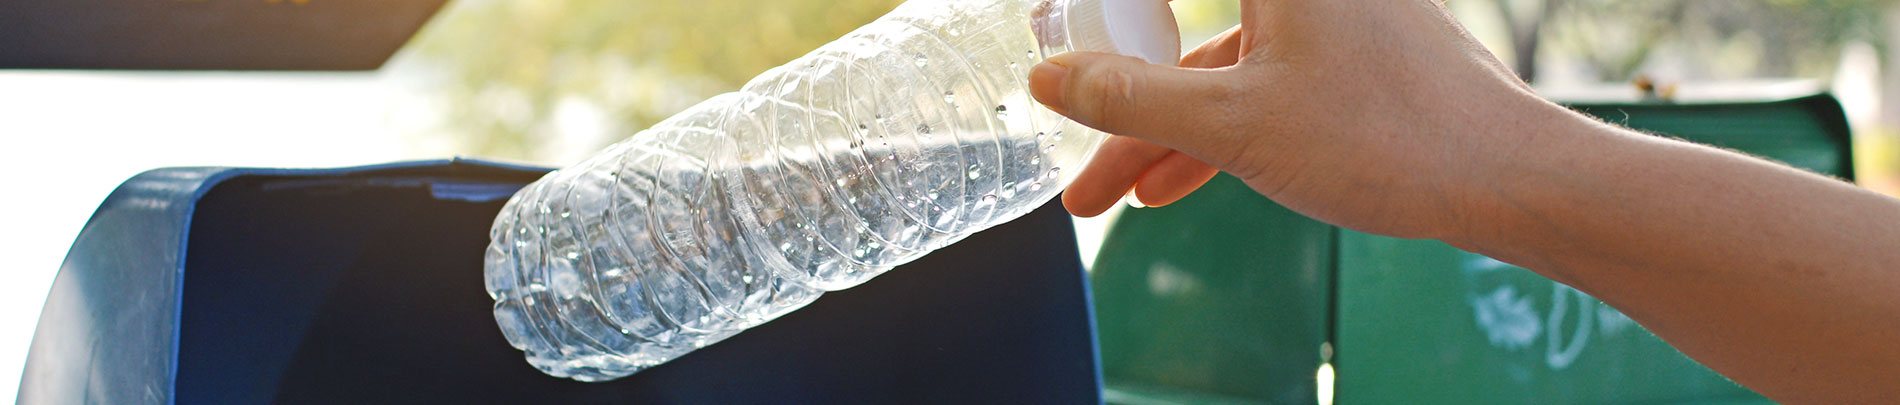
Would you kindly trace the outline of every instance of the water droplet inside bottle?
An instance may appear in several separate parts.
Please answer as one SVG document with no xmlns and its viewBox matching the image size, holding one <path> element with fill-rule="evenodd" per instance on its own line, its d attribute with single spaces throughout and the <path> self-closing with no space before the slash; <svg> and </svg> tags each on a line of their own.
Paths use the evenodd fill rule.
<svg viewBox="0 0 1900 405">
<path fill-rule="evenodd" d="M 946 103 L 950 103 L 954 104 L 956 95 L 955 95 L 954 91 L 946 91 L 944 94 L 944 100 Z"/>
<path fill-rule="evenodd" d="M 1047 153 L 1053 153 L 1054 150 L 1056 145 L 1052 143 L 1046 146 L 1045 145 L 1044 152 Z"/>
<path fill-rule="evenodd" d="M 868 124 L 864 123 L 859 123 L 857 128 L 861 131 L 868 131 L 869 127 Z"/>
<path fill-rule="evenodd" d="M 928 65 L 929 61 L 927 56 L 921 53 L 914 54 L 916 66 L 919 68 L 924 68 Z"/>
<path fill-rule="evenodd" d="M 1062 131 L 1057 130 L 1053 135 L 1052 138 L 1052 142 L 1060 142 L 1062 139 L 1063 135 Z"/>
<path fill-rule="evenodd" d="M 961 31 L 959 28 L 955 27 L 950 27 L 948 31 L 948 34 L 952 36 L 957 36 L 961 35 Z"/>
<path fill-rule="evenodd" d="M 1007 107 L 1003 105 L 998 105 L 995 109 L 996 115 L 999 120 L 1006 119 L 1007 115 Z"/>
<path fill-rule="evenodd" d="M 1060 171 L 1059 167 L 1055 168 L 1051 168 L 1047 173 L 1047 178 L 1052 179 L 1056 179 L 1059 175 Z"/>
<path fill-rule="evenodd" d="M 973 170 L 967 173 L 968 177 L 970 180 L 975 180 L 979 178 L 980 176 L 980 172 L 975 170 Z"/>
<path fill-rule="evenodd" d="M 1034 182 L 1036 183 L 1032 183 L 1030 187 L 1030 191 L 1038 191 L 1042 188 L 1043 184 L 1040 182 Z"/>
<path fill-rule="evenodd" d="M 999 200 L 998 196 L 994 194 L 987 194 L 981 198 L 981 202 L 987 204 L 993 204 Z"/>
<path fill-rule="evenodd" d="M 1028 50 L 1027 52 L 1026 50 L 1026 55 L 1029 59 L 1033 60 L 1036 58 L 1036 54 L 1034 50 Z"/>
<path fill-rule="evenodd" d="M 926 124 L 919 124 L 916 129 L 919 134 L 927 136 L 930 135 L 932 130 L 931 127 Z"/>
</svg>

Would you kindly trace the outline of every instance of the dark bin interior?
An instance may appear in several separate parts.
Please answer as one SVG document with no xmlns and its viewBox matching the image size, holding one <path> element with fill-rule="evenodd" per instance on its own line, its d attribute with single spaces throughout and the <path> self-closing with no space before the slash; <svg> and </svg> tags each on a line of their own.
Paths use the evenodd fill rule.
<svg viewBox="0 0 1900 405">
<path fill-rule="evenodd" d="M 1053 204 L 1016 222 L 982 233 L 854 289 L 829 294 L 807 308 L 667 364 L 609 383 L 583 383 L 546 376 L 534 369 L 499 335 L 483 288 L 481 269 L 488 228 L 508 193 L 529 179 L 466 181 L 398 170 L 325 176 L 238 176 L 216 184 L 200 199 L 189 225 L 176 356 L 175 403 L 639 403 L 940 402 L 1098 402 L 1099 390 L 1085 284 L 1067 215 Z"/>
</svg>

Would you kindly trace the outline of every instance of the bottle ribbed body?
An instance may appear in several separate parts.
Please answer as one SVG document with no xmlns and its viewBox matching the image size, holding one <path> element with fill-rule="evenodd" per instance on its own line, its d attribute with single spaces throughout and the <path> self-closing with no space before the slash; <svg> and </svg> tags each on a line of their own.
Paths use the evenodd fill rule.
<svg viewBox="0 0 1900 405">
<path fill-rule="evenodd" d="M 552 375 L 590 381 L 618 378 L 679 356 L 806 305 L 826 291 L 850 287 L 969 235 L 1021 216 L 1053 198 L 1105 135 L 1062 118 L 1032 101 L 1025 88 L 1028 69 L 1052 50 L 1038 43 L 1030 24 L 1040 0 L 915 0 L 857 31 L 751 81 L 740 91 L 714 97 L 573 166 L 552 173 L 522 190 L 504 207 L 493 228 L 485 270 L 497 320 L 509 342 L 526 353 L 531 364 Z"/>
</svg>

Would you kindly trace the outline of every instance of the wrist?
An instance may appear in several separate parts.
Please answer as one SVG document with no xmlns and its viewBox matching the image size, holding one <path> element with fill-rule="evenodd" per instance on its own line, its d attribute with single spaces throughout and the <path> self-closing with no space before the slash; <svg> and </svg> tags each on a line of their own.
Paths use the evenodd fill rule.
<svg viewBox="0 0 1900 405">
<path fill-rule="evenodd" d="M 1495 147 L 1484 148 L 1473 157 L 1466 173 L 1470 186 L 1461 231 L 1442 240 L 1453 246 L 1532 269 L 1554 279 L 1562 277 L 1542 270 L 1563 267 L 1552 253 L 1563 250 L 1550 248 L 1560 241 L 1539 239 L 1557 234 L 1551 212 L 1565 211 L 1565 178 L 1587 169 L 1590 156 L 1600 153 L 1619 133 L 1613 127 L 1593 118 L 1526 93 L 1527 100 L 1518 103 L 1507 118 L 1494 120 L 1493 127 L 1483 129 L 1485 141 Z"/>
</svg>

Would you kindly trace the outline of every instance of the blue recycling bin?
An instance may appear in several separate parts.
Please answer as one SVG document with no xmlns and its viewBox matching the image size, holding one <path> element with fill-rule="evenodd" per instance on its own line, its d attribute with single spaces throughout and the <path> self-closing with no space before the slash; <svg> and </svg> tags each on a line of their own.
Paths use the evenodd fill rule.
<svg viewBox="0 0 1900 405">
<path fill-rule="evenodd" d="M 583 383 L 542 375 L 506 343 L 493 320 L 482 282 L 482 257 L 493 216 L 513 192 L 548 170 L 464 159 L 337 169 L 178 168 L 154 170 L 132 178 L 110 195 L 79 235 L 58 275 L 37 326 L 17 401 L 24 404 L 323 403 L 1099 403 L 1101 383 L 1088 292 L 1068 216 L 1053 204 L 1010 224 L 986 231 L 851 290 L 830 293 L 807 308 L 666 364 L 613 382 Z"/>
</svg>

